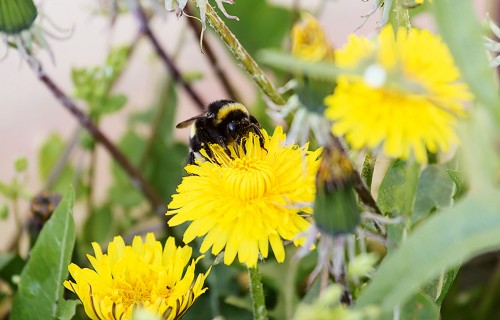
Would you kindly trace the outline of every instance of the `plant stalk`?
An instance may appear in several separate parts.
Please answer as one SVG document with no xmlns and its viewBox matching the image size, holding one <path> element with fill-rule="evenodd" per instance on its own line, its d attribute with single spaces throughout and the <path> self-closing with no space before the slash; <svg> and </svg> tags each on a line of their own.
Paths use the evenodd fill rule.
<svg viewBox="0 0 500 320">
<path fill-rule="evenodd" d="M 267 320 L 268 318 L 267 310 L 265 304 L 265 299 L 262 282 L 261 274 L 257 265 L 253 268 L 248 268 L 249 277 L 250 283 L 250 290 L 252 301 L 252 305 L 254 320 Z"/>
</svg>

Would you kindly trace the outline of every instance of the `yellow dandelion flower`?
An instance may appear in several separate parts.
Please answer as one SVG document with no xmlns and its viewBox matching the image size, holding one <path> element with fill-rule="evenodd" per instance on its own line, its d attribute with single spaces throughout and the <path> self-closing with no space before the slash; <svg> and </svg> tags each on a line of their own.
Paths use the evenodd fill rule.
<svg viewBox="0 0 500 320">
<path fill-rule="evenodd" d="M 328 42 L 324 31 L 318 21 L 309 13 L 303 12 L 301 15 L 301 20 L 294 24 L 292 31 L 292 53 L 296 56 L 304 60 L 313 62 L 332 59 L 333 57 L 333 49 Z"/>
<path fill-rule="evenodd" d="M 64 286 L 78 295 L 88 316 L 92 319 L 132 319 L 133 309 L 142 308 L 163 319 L 179 319 L 207 288 L 203 288 L 204 282 L 210 270 L 205 274 L 200 274 L 195 278 L 195 265 L 201 257 L 195 260 L 188 266 L 192 252 L 192 248 L 188 246 L 176 247 L 174 238 L 168 238 L 164 248 L 160 242 L 155 240 L 154 234 L 150 233 L 146 237 L 145 244 L 140 237 L 135 237 L 131 246 L 126 246 L 122 238 L 118 236 L 108 246 L 107 254 L 104 255 L 98 243 L 92 243 L 96 256 L 87 255 L 94 269 L 82 268 L 74 264 L 69 265 L 69 271 L 75 281 L 65 281 Z"/>
<path fill-rule="evenodd" d="M 297 235 L 308 228 L 309 223 L 300 213 L 310 213 L 315 194 L 315 176 L 321 150 L 307 151 L 307 145 L 300 147 L 296 145 L 284 146 L 286 137 L 281 127 L 277 127 L 271 137 L 263 129 L 264 148 L 261 147 L 259 137 L 252 133 L 238 146 L 229 146 L 230 156 L 218 145 L 210 146 L 216 161 L 199 162 L 195 165 L 188 165 L 185 169 L 190 175 L 183 179 L 169 205 L 167 215 L 174 215 L 169 221 L 169 226 L 175 226 L 188 221 L 192 221 L 184 234 L 184 242 L 189 243 L 196 237 L 205 236 L 200 251 L 205 252 L 211 248 L 215 256 L 225 249 L 224 263 L 230 265 L 236 257 L 250 268 L 256 266 L 260 254 L 265 259 L 268 255 L 268 245 L 270 245 L 278 262 L 284 262 L 285 254 L 282 240 L 294 240 L 296 245 L 302 244 L 302 240 L 296 240 Z"/>
<path fill-rule="evenodd" d="M 460 81 L 460 75 L 447 48 L 440 38 L 425 30 L 411 29 L 400 29 L 395 37 L 391 26 L 386 26 L 382 30 L 377 39 L 372 41 L 367 39 L 351 36 L 347 45 L 341 50 L 336 51 L 335 60 L 339 67 L 363 73 L 362 75 L 342 75 L 338 77 L 337 87 L 332 95 L 326 97 L 325 103 L 328 107 L 325 113 L 327 117 L 334 121 L 331 131 L 336 135 L 343 135 L 354 149 L 381 147 L 382 151 L 390 157 L 407 159 L 412 153 L 420 163 L 426 162 L 427 156 L 426 149 L 432 152 L 447 151 L 459 142 L 455 130 L 457 119 L 467 114 L 463 104 L 473 99 L 467 86 Z"/>
</svg>

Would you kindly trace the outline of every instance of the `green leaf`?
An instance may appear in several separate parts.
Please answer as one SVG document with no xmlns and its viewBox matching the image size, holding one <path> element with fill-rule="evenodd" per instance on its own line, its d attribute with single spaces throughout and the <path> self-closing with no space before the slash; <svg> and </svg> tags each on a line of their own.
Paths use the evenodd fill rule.
<svg viewBox="0 0 500 320">
<path fill-rule="evenodd" d="M 9 34 L 17 34 L 24 30 L 29 29 L 33 23 L 37 15 L 37 9 L 32 0 L 0 0 L 0 31 Z"/>
<path fill-rule="evenodd" d="M 494 69 L 489 67 L 480 23 L 477 20 L 474 8 L 470 0 L 441 0 L 433 2 L 434 13 L 441 35 L 446 42 L 463 76 L 477 100 L 481 102 L 489 111 L 491 116 L 496 119 L 497 125 L 500 124 L 500 101 L 498 93 L 498 87 L 493 77 Z M 466 44 L 463 39 L 467 39 Z"/>
<path fill-rule="evenodd" d="M 25 171 L 28 167 L 28 161 L 26 157 L 22 157 L 15 160 L 15 164 L 14 164 L 16 172 L 20 173 Z"/>
<path fill-rule="evenodd" d="M 65 151 L 66 144 L 60 135 L 56 134 L 51 134 L 44 143 L 40 149 L 38 155 L 38 164 L 39 174 L 42 181 L 46 181 L 49 177 L 52 171 Z M 57 181 L 52 190 L 59 193 L 64 193 L 68 186 L 74 182 L 74 169 L 68 164 L 66 164 L 60 173 Z"/>
<path fill-rule="evenodd" d="M 9 212 L 9 207 L 5 204 L 3 204 L 0 208 L 0 220 L 6 220 L 8 218 Z"/>
<path fill-rule="evenodd" d="M 69 188 L 52 216 L 42 230 L 37 241 L 32 249 L 28 263 L 22 271 L 18 290 L 14 298 L 11 316 L 11 320 L 34 319 L 55 319 L 59 313 L 59 305 L 63 299 L 63 283 L 68 274 L 68 269 L 75 241 L 75 224 L 72 215 L 72 211 L 74 200 L 74 191 Z"/>
<path fill-rule="evenodd" d="M 419 293 L 405 304 L 402 309 L 400 316 L 400 320 L 436 320 L 440 319 L 440 312 L 439 308 L 433 300 L 429 296 L 424 293 Z"/>
<path fill-rule="evenodd" d="M 265 64 L 278 69 L 300 75 L 307 76 L 314 79 L 323 80 L 334 82 L 336 78 L 339 74 L 348 74 L 353 72 L 351 71 L 339 69 L 333 62 L 313 62 L 305 61 L 289 53 L 285 53 L 274 50 L 261 50 L 257 56 L 258 60 Z M 332 90 L 333 92 L 333 85 Z"/>
<path fill-rule="evenodd" d="M 291 28 L 293 13 L 289 10 L 271 5 L 265 0 L 255 0 L 251 1 L 240 1 L 235 5 L 228 9 L 231 15 L 236 15 L 240 21 L 226 19 L 226 24 L 249 53 L 250 55 L 254 55 L 259 49 L 274 47 L 275 48 L 281 47 L 283 39 L 288 33 Z"/>
<path fill-rule="evenodd" d="M 416 190 L 418 181 L 419 169 L 419 165 L 413 162 L 412 163 L 400 160 L 395 160 L 390 166 L 380 185 L 377 203 L 382 212 L 391 216 L 410 215 L 412 210 Z"/>
<path fill-rule="evenodd" d="M 434 164 L 428 166 L 421 174 L 419 179 L 415 202 L 412 215 L 412 222 L 415 223 L 425 218 L 433 211 L 450 207 L 452 204 L 452 198 L 455 191 L 455 184 L 449 175 L 445 164 L 440 165 Z"/>
<path fill-rule="evenodd" d="M 0 279 L 4 280 L 7 283 L 13 288 L 17 287 L 14 281 L 13 277 L 18 275 L 24 267 L 26 263 L 18 254 L 5 253 L 0 255 Z"/>
<path fill-rule="evenodd" d="M 75 314 L 76 308 L 77 305 L 81 304 L 80 300 L 62 300 L 59 302 L 56 319 L 59 320 L 71 320 Z"/>
<path fill-rule="evenodd" d="M 465 184 L 465 178 L 462 172 L 455 170 L 447 169 L 447 172 L 450 177 L 453 181 L 455 185 L 455 192 L 453 195 L 453 199 L 456 200 L 460 198 L 464 192 L 466 187 Z"/>
<path fill-rule="evenodd" d="M 492 199 L 477 199 L 468 197 L 454 207 L 443 212 L 430 217 L 409 235 L 405 241 L 391 255 L 386 257 L 373 277 L 372 281 L 363 292 L 358 300 L 357 307 L 362 308 L 369 305 L 377 305 L 387 312 L 391 311 L 395 306 L 403 304 L 426 283 L 439 276 L 442 271 L 455 267 L 462 262 L 487 251 L 500 248 L 500 217 L 498 200 L 491 206 Z"/>
<path fill-rule="evenodd" d="M 96 116 L 100 116 L 116 112 L 122 109 L 127 102 L 128 98 L 124 95 L 122 94 L 119 94 L 115 95 L 111 95 L 104 98 L 103 97 L 103 102 L 101 106 L 100 107 L 93 110 Z"/>
<path fill-rule="evenodd" d="M 115 233 L 116 226 L 114 224 L 113 217 L 111 209 L 107 206 L 103 206 L 94 210 L 88 217 L 84 224 L 83 232 L 84 234 L 82 242 L 90 244 L 92 242 L 97 242 L 101 244 L 108 240 L 110 240 Z"/>
</svg>

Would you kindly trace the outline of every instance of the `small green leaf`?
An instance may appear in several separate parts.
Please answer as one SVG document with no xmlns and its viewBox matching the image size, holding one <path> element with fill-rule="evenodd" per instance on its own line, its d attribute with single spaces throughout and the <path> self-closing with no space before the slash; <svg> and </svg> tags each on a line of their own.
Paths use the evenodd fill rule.
<svg viewBox="0 0 500 320">
<path fill-rule="evenodd" d="M 436 320 L 440 319 L 440 310 L 438 306 L 429 296 L 424 293 L 419 293 L 415 296 L 404 305 L 401 311 L 400 320 Z"/>
<path fill-rule="evenodd" d="M 64 153 L 66 146 L 66 144 L 60 135 L 56 134 L 51 134 L 44 143 L 40 149 L 38 155 L 38 169 L 41 180 L 46 181 L 49 177 L 52 171 Z M 62 170 L 61 170 L 55 185 L 52 190 L 59 193 L 64 193 L 67 188 L 67 186 L 74 182 L 74 169 L 67 163 Z"/>
<path fill-rule="evenodd" d="M 453 181 L 455 185 L 455 192 L 453 195 L 453 199 L 456 200 L 460 198 L 465 190 L 465 177 L 462 172 L 455 170 L 447 169 L 447 172 L 450 177 Z"/>
<path fill-rule="evenodd" d="M 4 220 L 8 218 L 9 212 L 9 207 L 5 204 L 3 204 L 0 208 L 0 220 Z"/>
<path fill-rule="evenodd" d="M 417 189 L 415 202 L 412 215 L 412 222 L 415 223 L 423 219 L 433 211 L 446 208 L 452 206 L 452 197 L 455 191 L 454 182 L 450 177 L 446 168 L 445 165 L 438 165 L 435 164 L 427 166 L 421 174 Z"/>
<path fill-rule="evenodd" d="M 58 305 L 56 320 L 71 320 L 75 314 L 77 304 L 78 305 L 82 303 L 78 300 L 61 300 Z"/>
<path fill-rule="evenodd" d="M 400 160 L 395 160 L 389 168 L 380 185 L 377 203 L 382 212 L 392 217 L 396 216 L 405 215 L 409 216 L 411 213 L 418 181 L 419 171 L 419 165 L 412 161 L 412 163 Z"/>
<path fill-rule="evenodd" d="M 15 160 L 15 164 L 14 164 L 16 172 L 20 173 L 25 171 L 28 167 L 28 161 L 26 157 L 22 157 Z"/>
<path fill-rule="evenodd" d="M 17 254 L 6 253 L 0 255 L 0 278 L 7 283 L 13 288 L 16 288 L 17 286 L 14 282 L 14 277 L 19 275 L 24 266 L 26 262 Z"/>
<path fill-rule="evenodd" d="M 17 34 L 24 30 L 29 29 L 33 23 L 37 15 L 37 9 L 32 0 L 0 0 L 0 31 L 9 34 Z"/>
<path fill-rule="evenodd" d="M 11 316 L 11 320 L 34 319 L 55 319 L 59 313 L 59 305 L 63 299 L 63 283 L 68 274 L 68 269 L 75 241 L 75 225 L 72 214 L 74 195 L 73 189 L 69 188 L 52 216 L 45 225 L 41 232 L 37 241 L 32 249 L 28 263 L 22 271 L 18 290 L 14 298 Z"/>
<path fill-rule="evenodd" d="M 388 313 L 396 306 L 404 303 L 426 283 L 439 276 L 442 271 L 452 268 L 465 261 L 484 252 L 500 248 L 500 217 L 498 200 L 492 203 L 492 199 L 477 199 L 469 197 L 463 200 L 455 206 L 440 213 L 430 217 L 411 233 L 392 254 L 386 257 L 373 277 L 371 282 L 362 293 L 357 304 L 358 309 L 371 305 L 378 305 Z"/>
<path fill-rule="evenodd" d="M 103 242 L 111 239 L 114 233 L 115 227 L 113 223 L 113 217 L 112 212 L 110 208 L 106 206 L 95 209 L 93 212 L 92 212 L 85 222 L 83 230 L 84 232 L 83 242 L 88 243 L 94 242 L 103 243 Z"/>
<path fill-rule="evenodd" d="M 122 109 L 126 103 L 128 99 L 126 95 L 120 94 L 116 94 L 118 95 L 112 95 L 108 96 L 103 99 L 104 100 L 101 106 L 100 107 L 95 109 L 95 111 L 99 116 L 116 112 Z"/>
<path fill-rule="evenodd" d="M 307 76 L 311 78 L 333 82 L 339 74 L 345 74 L 352 73 L 352 71 L 342 70 L 337 67 L 333 62 L 313 62 L 305 61 L 289 53 L 285 53 L 274 50 L 263 50 L 258 53 L 258 60 L 270 66 L 285 71 L 300 75 Z M 333 91 L 333 85 L 332 87 L 332 93 Z"/>
</svg>

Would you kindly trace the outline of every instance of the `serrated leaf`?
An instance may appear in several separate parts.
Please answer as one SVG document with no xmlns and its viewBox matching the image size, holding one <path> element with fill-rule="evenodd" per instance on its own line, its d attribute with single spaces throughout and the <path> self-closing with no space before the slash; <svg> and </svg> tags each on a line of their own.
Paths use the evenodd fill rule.
<svg viewBox="0 0 500 320">
<path fill-rule="evenodd" d="M 68 274 L 68 266 L 70 262 L 75 242 L 75 225 L 72 214 L 74 199 L 74 191 L 69 188 L 52 216 L 45 225 L 40 234 L 37 241 L 31 251 L 30 259 L 21 274 L 18 290 L 14 298 L 11 316 L 11 320 L 34 319 L 53 319 L 57 317 L 59 305 L 63 299 L 63 283 Z"/>
<path fill-rule="evenodd" d="M 442 271 L 455 267 L 460 263 L 484 252 L 500 248 L 500 223 L 499 202 L 483 199 L 467 198 L 455 206 L 429 218 L 410 234 L 402 244 L 391 255 L 386 257 L 373 277 L 371 282 L 362 293 L 356 306 L 362 308 L 369 305 L 377 305 L 387 312 L 391 311 L 395 306 L 403 304 L 427 282 L 438 276 Z"/>
</svg>

